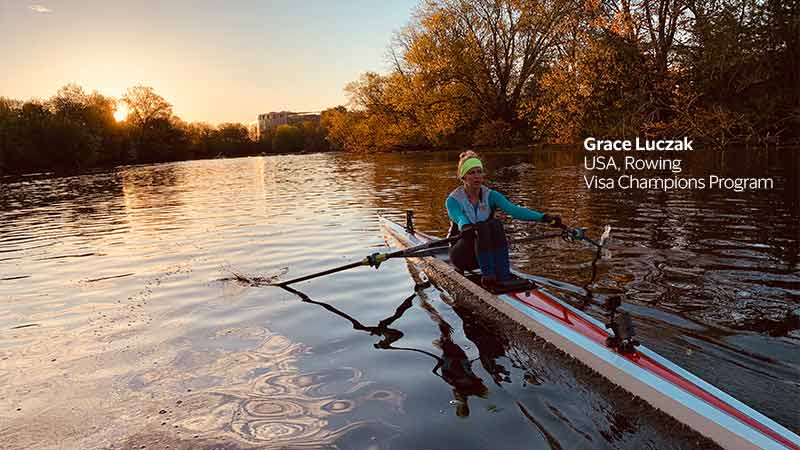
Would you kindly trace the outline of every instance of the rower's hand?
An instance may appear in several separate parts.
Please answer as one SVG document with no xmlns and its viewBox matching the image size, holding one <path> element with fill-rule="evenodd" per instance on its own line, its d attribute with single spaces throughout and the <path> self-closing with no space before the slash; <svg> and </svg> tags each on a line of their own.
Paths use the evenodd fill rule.
<svg viewBox="0 0 800 450">
<path fill-rule="evenodd" d="M 564 228 L 561 217 L 557 215 L 544 214 L 542 221 L 548 225 L 553 228 Z"/>
</svg>

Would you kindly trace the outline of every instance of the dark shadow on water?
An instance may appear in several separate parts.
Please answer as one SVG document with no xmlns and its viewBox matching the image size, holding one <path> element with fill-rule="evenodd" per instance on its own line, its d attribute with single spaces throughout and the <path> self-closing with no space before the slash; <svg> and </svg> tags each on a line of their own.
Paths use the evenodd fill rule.
<svg viewBox="0 0 800 450">
<path fill-rule="evenodd" d="M 426 291 L 430 286 L 421 273 L 412 267 L 410 272 L 416 284 L 415 292 L 404 299 L 391 314 L 374 325 L 364 324 L 351 315 L 327 303 L 315 300 L 302 292 L 287 286 L 281 287 L 299 297 L 303 302 L 317 305 L 349 322 L 354 329 L 381 338 L 372 346 L 376 349 L 406 351 L 426 355 L 436 362 L 431 372 L 451 387 L 456 416 L 463 418 L 470 417 L 469 397 L 489 398 L 489 390 L 481 377 L 474 372 L 473 363 L 478 360 L 496 386 L 505 392 L 494 400 L 501 401 L 511 395 L 510 401 L 520 412 L 519 416 L 532 425 L 549 449 L 569 449 L 575 434 L 587 442 L 592 442 L 598 437 L 608 444 L 627 442 L 633 436 L 637 439 L 652 439 L 650 427 L 655 423 L 657 429 L 667 426 L 677 426 L 671 439 L 683 444 L 682 448 L 717 448 L 714 444 L 701 438 L 698 442 L 696 434 L 654 409 L 605 382 L 593 380 L 596 376 L 576 366 L 576 375 L 590 383 L 592 390 L 621 402 L 610 410 L 599 408 L 600 417 L 595 418 L 597 430 L 586 430 L 580 423 L 580 417 L 573 418 L 567 409 L 571 400 L 565 400 L 565 405 L 550 404 L 548 400 L 531 398 L 512 381 L 513 373 L 519 374 L 519 385 L 545 389 L 562 383 L 550 373 L 549 354 L 536 354 L 538 346 L 524 343 L 536 339 L 527 332 L 520 342 L 520 334 L 501 330 L 495 320 L 439 290 L 441 298 L 461 320 L 465 337 L 477 347 L 478 358 L 470 359 L 463 347 L 454 341 L 454 328 L 433 304 Z M 404 336 L 404 332 L 391 326 L 413 307 L 415 298 L 437 328 L 439 336 L 434 342 L 441 354 L 422 349 L 397 345 Z M 564 427 L 552 425 L 550 416 L 555 416 Z M 604 444 L 595 442 L 590 448 L 605 448 Z M 500 362 L 504 359 L 512 363 L 513 367 L 506 367 Z M 541 402 L 546 406 L 545 411 L 535 410 Z M 490 406 L 489 412 L 504 409 Z M 591 404 L 586 406 L 595 410 L 599 405 Z M 686 447 L 687 441 L 695 444 Z M 666 437 L 670 433 L 658 433 Z"/>
<path fill-rule="evenodd" d="M 288 286 L 280 286 L 284 289 L 300 297 L 303 302 L 315 304 L 349 321 L 355 330 L 364 331 L 373 336 L 380 336 L 381 340 L 374 344 L 374 348 L 384 350 L 397 350 L 414 352 L 431 357 L 437 362 L 431 372 L 453 388 L 453 394 L 456 407 L 456 413 L 460 418 L 469 416 L 468 400 L 470 396 L 487 397 L 488 389 L 480 378 L 474 372 L 471 366 L 473 362 L 468 357 L 463 349 L 452 340 L 453 329 L 427 299 L 424 290 L 430 284 L 421 283 L 416 285 L 415 293 L 404 299 L 392 314 L 374 326 L 364 325 L 352 316 L 326 303 L 313 300 L 305 294 Z M 413 306 L 414 297 L 420 297 L 420 305 L 439 329 L 440 338 L 433 344 L 441 350 L 441 355 L 417 348 L 396 346 L 392 345 L 404 336 L 403 332 L 389 326 Z"/>
</svg>

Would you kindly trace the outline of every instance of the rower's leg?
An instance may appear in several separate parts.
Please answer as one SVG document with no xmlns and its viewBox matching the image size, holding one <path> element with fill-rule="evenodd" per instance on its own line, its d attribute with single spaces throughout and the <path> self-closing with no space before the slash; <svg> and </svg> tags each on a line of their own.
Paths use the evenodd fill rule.
<svg viewBox="0 0 800 450">
<path fill-rule="evenodd" d="M 502 222 L 495 219 L 490 221 L 493 242 L 495 248 L 493 252 L 497 277 L 498 281 L 503 281 L 511 278 L 509 259 L 509 251 L 508 244 Z"/>
<path fill-rule="evenodd" d="M 475 253 L 475 241 L 476 239 L 474 233 L 465 233 L 462 238 L 449 248 L 448 252 L 451 264 L 459 270 L 464 271 L 477 269 L 479 267 Z"/>
<path fill-rule="evenodd" d="M 477 238 L 475 246 L 475 251 L 477 258 L 484 280 L 491 282 L 496 279 L 496 258 L 494 254 L 495 248 L 491 228 L 489 222 L 482 222 L 477 225 Z"/>
</svg>

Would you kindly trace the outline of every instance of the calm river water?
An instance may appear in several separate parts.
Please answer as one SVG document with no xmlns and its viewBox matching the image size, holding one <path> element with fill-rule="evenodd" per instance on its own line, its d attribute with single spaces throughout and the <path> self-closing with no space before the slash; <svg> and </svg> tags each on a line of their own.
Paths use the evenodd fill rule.
<svg viewBox="0 0 800 450">
<path fill-rule="evenodd" d="M 286 279 L 350 262 L 386 248 L 378 224 L 379 211 L 400 219 L 406 209 L 414 209 L 420 230 L 443 235 L 448 225 L 443 205 L 446 194 L 459 184 L 454 172 L 457 153 L 413 153 L 370 156 L 327 154 L 259 157 L 126 167 L 105 173 L 57 178 L 36 175 L 0 183 L 0 449 L 241 448 L 435 449 L 439 448 L 666 449 L 710 448 L 709 442 L 610 384 L 510 323 L 471 309 L 432 286 L 414 295 L 416 269 L 400 259 L 383 264 L 379 270 L 360 268 L 296 285 L 314 301 L 306 302 L 284 290 L 238 282 L 235 275 Z M 562 283 L 558 293 L 577 306 L 587 295 L 621 294 L 637 322 L 640 341 L 798 433 L 800 429 L 800 174 L 798 152 L 697 152 L 685 163 L 684 175 L 771 176 L 776 181 L 774 190 L 738 193 L 718 190 L 654 191 L 588 190 L 584 183 L 583 153 L 566 151 L 487 153 L 488 184 L 522 205 L 561 215 L 567 223 L 588 227 L 595 235 L 607 223 L 613 227 L 612 240 L 591 284 L 593 250 L 557 239 L 516 241 L 512 247 L 512 262 L 521 270 Z M 546 232 L 541 225 L 505 220 L 513 239 Z M 389 347 L 375 329 L 384 319 L 404 335 Z M 470 380 L 457 386 L 441 371 L 458 364 Z M 598 307 L 586 309 L 600 318 Z"/>
</svg>

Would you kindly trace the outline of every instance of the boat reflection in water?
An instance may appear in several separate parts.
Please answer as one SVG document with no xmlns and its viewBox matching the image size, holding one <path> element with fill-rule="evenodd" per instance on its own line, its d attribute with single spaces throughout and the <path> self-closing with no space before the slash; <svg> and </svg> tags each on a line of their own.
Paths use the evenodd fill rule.
<svg viewBox="0 0 800 450">
<path fill-rule="evenodd" d="M 472 369 L 472 362 L 464 351 L 452 338 L 453 328 L 442 316 L 428 299 L 424 291 L 431 284 L 415 277 L 416 285 L 414 293 L 405 299 L 390 316 L 380 321 L 374 326 L 365 325 L 350 315 L 329 304 L 311 299 L 307 295 L 288 286 L 281 287 L 299 296 L 303 302 L 315 304 L 349 321 L 355 330 L 363 331 L 382 338 L 374 344 L 375 349 L 409 351 L 429 356 L 437 362 L 431 372 L 452 387 L 457 417 L 469 417 L 468 399 L 472 396 L 487 398 L 489 391 L 483 381 Z M 414 297 L 418 297 L 420 306 L 437 326 L 440 334 L 439 338 L 432 343 L 441 351 L 441 356 L 422 349 L 393 345 L 404 336 L 403 332 L 390 326 L 414 305 Z M 479 348 L 481 362 L 497 383 L 501 381 L 509 381 L 508 371 L 493 359 L 502 355 L 502 346 L 491 345 L 492 351 L 482 351 L 489 347 L 480 340 L 475 340 L 474 342 Z M 472 333 L 468 332 L 465 320 L 465 332 L 469 338 Z"/>
</svg>

